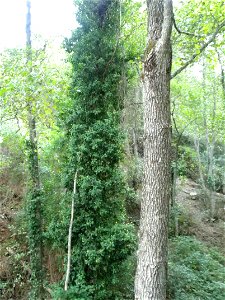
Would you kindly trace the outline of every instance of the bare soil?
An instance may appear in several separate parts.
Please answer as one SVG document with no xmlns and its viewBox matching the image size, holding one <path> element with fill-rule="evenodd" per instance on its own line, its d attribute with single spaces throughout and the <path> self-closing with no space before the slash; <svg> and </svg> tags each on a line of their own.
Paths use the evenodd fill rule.
<svg viewBox="0 0 225 300">
<path fill-rule="evenodd" d="M 189 179 L 182 180 L 184 181 L 179 180 L 177 184 L 177 189 L 176 202 L 181 209 L 187 217 L 189 226 L 188 230 L 190 235 L 194 235 L 198 239 L 202 241 L 211 246 L 218 247 L 225 255 L 225 195 L 219 193 L 213 192 L 211 197 L 214 197 L 216 205 L 216 218 L 212 219 L 210 217 L 210 205 L 209 200 L 205 197 L 204 193 L 199 185 L 193 181 Z"/>
</svg>

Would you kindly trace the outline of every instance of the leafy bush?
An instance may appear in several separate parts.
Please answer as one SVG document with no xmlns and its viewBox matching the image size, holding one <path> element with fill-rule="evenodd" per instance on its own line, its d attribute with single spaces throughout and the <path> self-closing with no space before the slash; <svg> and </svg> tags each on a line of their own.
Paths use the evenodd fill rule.
<svg viewBox="0 0 225 300">
<path fill-rule="evenodd" d="M 213 300 L 223 300 L 225 293 L 225 267 L 224 269 L 225 258 L 214 249 L 210 249 L 200 242 L 193 238 L 189 237 L 180 237 L 172 239 L 170 244 L 169 265 L 169 291 L 170 299 L 185 300 Z"/>
<path fill-rule="evenodd" d="M 123 291 L 121 291 L 121 284 L 120 275 L 127 272 L 125 267 L 135 248 L 135 238 L 133 225 L 128 222 L 125 209 L 126 187 L 124 177 L 121 171 L 121 160 L 123 156 L 123 136 L 120 125 L 122 102 L 119 93 L 123 63 L 122 50 L 117 45 L 118 30 L 120 22 L 120 4 L 118 0 L 107 2 L 103 5 L 89 0 L 77 1 L 77 21 L 82 25 L 73 32 L 72 38 L 65 42 L 66 49 L 70 53 L 70 57 L 73 68 L 71 91 L 72 107 L 70 112 L 65 116 L 64 124 L 66 131 L 68 157 L 64 180 L 68 194 L 73 193 L 74 175 L 77 171 L 77 182 L 75 200 L 75 212 L 73 224 L 71 268 L 70 277 L 70 290 L 65 294 L 60 288 L 57 297 L 61 299 L 94 299 L 98 300 L 113 299 L 126 299 L 125 287 L 128 285 L 123 281 Z M 64 224 L 67 216 L 63 216 L 61 224 L 57 226 L 51 222 L 49 227 L 52 233 L 49 239 L 56 237 L 57 243 L 60 237 L 61 248 L 66 248 L 67 237 Z"/>
<path fill-rule="evenodd" d="M 192 220 L 191 221 L 190 216 L 185 213 L 182 209 L 182 208 L 175 204 L 175 206 L 170 210 L 169 229 L 169 236 L 172 237 L 179 234 L 180 235 L 188 235 L 190 232 L 189 228 L 190 228 Z"/>
<path fill-rule="evenodd" d="M 179 147 L 178 160 L 177 166 L 178 170 L 177 169 L 178 173 L 180 176 L 184 176 L 184 175 L 195 180 L 197 179 L 196 174 L 198 174 L 197 160 L 195 151 L 191 146 L 187 145 L 182 145 Z"/>
</svg>

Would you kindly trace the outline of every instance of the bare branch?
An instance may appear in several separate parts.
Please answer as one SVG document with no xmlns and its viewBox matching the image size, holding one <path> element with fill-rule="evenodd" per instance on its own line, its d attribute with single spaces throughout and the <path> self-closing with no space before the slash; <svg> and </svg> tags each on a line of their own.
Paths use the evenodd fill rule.
<svg viewBox="0 0 225 300">
<path fill-rule="evenodd" d="M 68 241 L 68 254 L 67 267 L 65 283 L 64 290 L 67 291 L 68 289 L 69 278 L 70 274 L 71 258 L 71 247 L 72 233 L 72 229 L 74 217 L 74 202 L 76 194 L 76 190 L 77 176 L 77 171 L 76 171 L 74 179 L 74 186 L 72 198 L 71 211 L 71 216 L 69 228 Z"/>
<path fill-rule="evenodd" d="M 44 286 L 44 288 L 52 297 L 53 295 L 53 290 L 46 286 Z"/>
<path fill-rule="evenodd" d="M 179 34 L 184 34 L 188 36 L 199 38 L 205 37 L 202 35 L 197 35 L 193 33 L 188 32 L 180 30 L 177 25 L 176 22 L 174 15 L 173 18 L 173 23 L 174 27 Z"/>
<path fill-rule="evenodd" d="M 203 44 L 198 53 L 193 54 L 191 58 L 181 67 L 171 75 L 171 79 L 172 79 L 179 74 L 186 68 L 191 64 L 194 62 L 195 58 L 201 54 L 207 47 L 207 46 L 213 42 L 219 32 L 225 25 L 225 19 L 216 29 L 212 36 L 211 36 L 207 42 Z"/>
</svg>

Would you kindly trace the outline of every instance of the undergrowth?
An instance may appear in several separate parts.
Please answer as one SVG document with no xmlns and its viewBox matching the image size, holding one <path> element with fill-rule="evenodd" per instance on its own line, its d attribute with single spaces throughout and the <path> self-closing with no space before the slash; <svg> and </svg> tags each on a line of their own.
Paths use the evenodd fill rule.
<svg viewBox="0 0 225 300">
<path fill-rule="evenodd" d="M 223 300 L 225 293 L 225 258 L 214 248 L 209 248 L 195 238 L 186 236 L 182 236 L 171 239 L 170 243 L 169 264 L 169 293 L 170 299 L 181 300 Z"/>
</svg>

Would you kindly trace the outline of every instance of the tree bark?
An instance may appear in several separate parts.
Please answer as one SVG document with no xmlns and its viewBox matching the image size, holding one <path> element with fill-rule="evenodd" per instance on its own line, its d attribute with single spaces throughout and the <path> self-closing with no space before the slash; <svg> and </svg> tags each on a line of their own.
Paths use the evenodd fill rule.
<svg viewBox="0 0 225 300">
<path fill-rule="evenodd" d="M 222 61 L 221 56 L 218 50 L 215 51 L 217 51 L 218 59 L 220 67 L 221 73 L 220 78 L 222 90 L 224 102 L 225 104 L 225 71 L 223 66 L 223 62 Z M 223 176 L 222 191 L 224 195 L 225 193 L 225 170 L 224 168 Z M 223 141 L 223 150 L 225 155 L 225 141 Z"/>
<path fill-rule="evenodd" d="M 38 145 L 35 114 L 33 110 L 34 104 L 32 93 L 30 86 L 32 83 L 32 53 L 31 30 L 31 1 L 27 0 L 26 30 L 26 44 L 27 66 L 29 73 L 27 83 L 28 86 L 26 92 L 27 112 L 27 116 L 29 136 L 27 147 L 28 157 L 27 159 L 29 167 L 29 184 L 28 211 L 27 215 L 28 225 L 29 247 L 30 253 L 31 277 L 31 283 L 32 287 L 30 295 L 32 299 L 44 299 L 43 276 L 43 254 L 42 231 L 42 215 L 41 194 L 39 170 Z"/>
<path fill-rule="evenodd" d="M 170 84 L 172 53 L 170 40 L 172 27 L 172 0 L 147 0 L 148 22 L 148 40 L 145 55 L 143 80 L 144 90 L 144 171 L 143 196 L 141 206 L 141 214 L 139 240 L 138 258 L 135 282 L 135 299 L 142 300 L 166 300 L 167 262 L 168 226 L 171 179 L 171 167 L 170 163 L 171 145 L 170 95 Z"/>
</svg>

